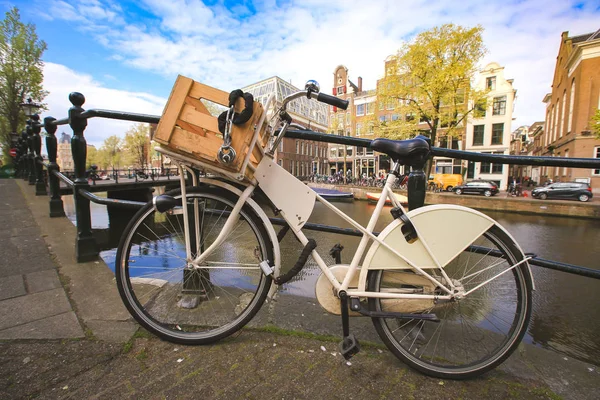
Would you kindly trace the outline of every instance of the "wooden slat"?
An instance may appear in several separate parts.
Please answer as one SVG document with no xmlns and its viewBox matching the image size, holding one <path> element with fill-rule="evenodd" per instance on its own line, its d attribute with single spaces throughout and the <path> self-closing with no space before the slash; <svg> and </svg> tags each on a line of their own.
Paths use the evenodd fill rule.
<svg viewBox="0 0 600 400">
<path fill-rule="evenodd" d="M 173 128 L 190 89 L 193 85 L 194 81 L 192 79 L 179 75 L 176 81 L 156 130 L 154 137 L 154 139 L 160 142 L 168 142 L 173 132 Z"/>
<path fill-rule="evenodd" d="M 216 103 L 223 105 L 227 107 L 229 102 L 229 93 L 200 83 L 195 81 L 189 92 L 190 96 L 197 99 L 203 98 Z"/>
<path fill-rule="evenodd" d="M 198 111 L 203 113 L 212 115 L 205 105 L 199 100 L 194 98 L 190 96 L 186 96 L 185 103 L 190 105 L 194 107 Z"/>
<path fill-rule="evenodd" d="M 192 132 L 199 135 L 203 137 L 206 136 L 207 131 L 201 128 L 194 125 L 188 123 L 180 119 L 176 120 L 176 125 L 185 130 L 188 131 Z"/>
<path fill-rule="evenodd" d="M 215 133 L 219 132 L 218 127 L 218 122 L 217 118 L 210 115 L 199 112 L 192 106 L 185 103 L 178 118 L 186 122 Z"/>
</svg>

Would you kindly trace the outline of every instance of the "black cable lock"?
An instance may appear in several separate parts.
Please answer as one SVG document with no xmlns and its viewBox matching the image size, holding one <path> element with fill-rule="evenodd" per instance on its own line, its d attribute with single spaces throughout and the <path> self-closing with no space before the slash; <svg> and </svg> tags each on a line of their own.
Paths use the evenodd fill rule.
<svg viewBox="0 0 600 400">
<path fill-rule="evenodd" d="M 239 113 L 235 112 L 232 121 L 233 125 L 241 125 L 249 121 L 253 114 L 253 105 L 254 101 L 252 93 L 243 93 L 240 89 L 236 89 L 230 93 L 229 98 L 229 107 L 234 106 L 237 100 L 241 97 L 243 97 L 245 102 L 245 107 L 243 111 Z M 226 121 L 228 113 L 228 111 L 224 111 L 219 115 L 218 120 L 218 128 L 221 133 L 225 134 Z"/>
</svg>

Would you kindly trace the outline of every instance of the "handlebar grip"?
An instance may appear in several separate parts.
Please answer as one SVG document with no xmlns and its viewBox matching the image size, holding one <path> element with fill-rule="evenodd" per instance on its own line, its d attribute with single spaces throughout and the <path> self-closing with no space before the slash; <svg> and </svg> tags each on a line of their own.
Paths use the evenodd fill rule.
<svg viewBox="0 0 600 400">
<path fill-rule="evenodd" d="M 320 92 L 317 96 L 317 100 L 324 103 L 346 110 L 349 104 L 350 103 L 346 100 L 341 99 L 334 96 L 325 94 Z"/>
</svg>

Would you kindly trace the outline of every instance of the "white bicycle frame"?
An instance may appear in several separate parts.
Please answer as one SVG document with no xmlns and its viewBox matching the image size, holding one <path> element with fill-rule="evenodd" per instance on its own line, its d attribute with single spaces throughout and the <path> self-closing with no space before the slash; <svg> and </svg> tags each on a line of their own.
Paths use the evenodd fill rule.
<svg viewBox="0 0 600 400">
<path fill-rule="evenodd" d="M 263 159 L 255 170 L 255 178 L 250 182 L 241 182 L 240 176 L 218 169 L 213 165 L 204 163 L 158 146 L 156 150 L 170 156 L 176 163 L 179 169 L 182 198 L 186 198 L 185 172 L 190 171 L 193 178 L 192 183 L 196 187 L 200 181 L 219 186 L 237 195 L 238 199 L 227 219 L 219 235 L 209 247 L 192 259 L 189 226 L 189 212 L 187 207 L 182 207 L 184 222 L 186 254 L 189 268 L 203 268 L 202 264 L 210 255 L 228 237 L 239 218 L 240 212 L 245 203 L 252 202 L 254 210 L 258 213 L 269 233 L 275 251 L 274 270 L 275 277 L 279 276 L 280 262 L 279 247 L 274 229 L 265 214 L 250 197 L 259 183 L 265 193 L 277 207 L 283 209 L 282 214 L 296 237 L 305 246 L 309 240 L 302 231 L 302 227 L 312 212 L 315 199 L 362 233 L 362 238 L 353 256 L 343 280 L 339 281 L 316 250 L 311 251 L 311 255 L 324 275 L 335 289 L 337 293 L 344 291 L 351 297 L 398 299 L 416 299 L 449 300 L 453 298 L 466 296 L 507 272 L 527 262 L 531 257 L 525 258 L 466 292 L 460 287 L 455 286 L 429 245 L 427 239 L 413 223 L 415 232 L 434 265 L 428 268 L 440 271 L 441 279 L 436 278 L 373 233 L 387 199 L 405 215 L 407 223 L 411 221 L 409 215 L 394 195 L 392 187 L 398 177 L 393 173 L 388 174 L 380 197 L 366 227 L 355 221 L 274 162 L 269 153 L 261 150 L 264 154 Z M 350 283 L 358 270 L 364 267 L 358 265 L 365 254 L 369 242 L 377 243 L 407 264 L 416 274 L 426 278 L 445 294 L 430 295 L 405 293 L 377 292 L 349 288 Z M 208 178 L 198 179 L 190 166 L 194 166 L 204 168 L 238 184 L 246 184 L 243 191 L 228 183 Z M 277 190 L 288 187 L 307 196 L 313 202 L 299 200 L 293 195 L 277 196 Z M 195 248 L 200 249 L 198 200 L 194 200 L 196 239 Z M 264 116 L 255 132 L 255 137 L 260 131 L 260 125 L 265 122 Z M 265 111 L 273 100 L 272 95 L 267 102 Z M 249 165 L 247 155 L 244 165 Z M 275 147 L 282 138 L 275 140 Z M 253 146 L 256 142 L 256 136 L 252 141 Z M 279 197 L 276 202 L 273 196 Z"/>
</svg>

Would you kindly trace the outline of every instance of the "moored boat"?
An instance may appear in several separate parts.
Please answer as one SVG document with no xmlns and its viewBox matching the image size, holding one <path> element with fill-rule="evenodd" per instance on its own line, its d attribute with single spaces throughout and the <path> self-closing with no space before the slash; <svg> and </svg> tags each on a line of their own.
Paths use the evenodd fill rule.
<svg viewBox="0 0 600 400">
<path fill-rule="evenodd" d="M 376 203 L 379 199 L 381 195 L 381 193 L 372 193 L 370 192 L 365 194 L 369 202 L 373 202 Z M 403 205 L 408 203 L 408 201 L 407 197 L 396 193 L 393 193 L 397 200 Z M 385 204 L 387 205 L 391 205 L 391 201 L 388 197 Z"/>
</svg>

